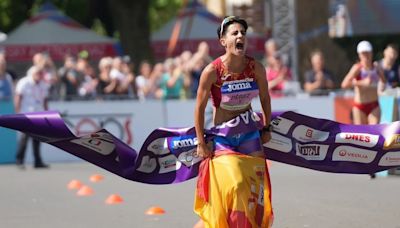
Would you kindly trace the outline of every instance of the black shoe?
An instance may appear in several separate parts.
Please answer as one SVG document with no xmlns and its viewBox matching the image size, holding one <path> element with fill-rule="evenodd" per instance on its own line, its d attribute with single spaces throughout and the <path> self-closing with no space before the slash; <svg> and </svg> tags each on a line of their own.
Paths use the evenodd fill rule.
<svg viewBox="0 0 400 228">
<path fill-rule="evenodd" d="M 25 166 L 23 163 L 24 162 L 18 161 L 16 163 L 17 168 L 21 170 L 25 170 L 26 167 Z"/>
<path fill-rule="evenodd" d="M 41 169 L 45 169 L 50 168 L 49 165 L 42 163 L 38 163 L 40 164 L 36 164 L 35 163 L 34 168 Z"/>
<path fill-rule="evenodd" d="M 376 177 L 376 174 L 370 174 L 370 178 L 373 179 L 377 178 Z"/>
</svg>

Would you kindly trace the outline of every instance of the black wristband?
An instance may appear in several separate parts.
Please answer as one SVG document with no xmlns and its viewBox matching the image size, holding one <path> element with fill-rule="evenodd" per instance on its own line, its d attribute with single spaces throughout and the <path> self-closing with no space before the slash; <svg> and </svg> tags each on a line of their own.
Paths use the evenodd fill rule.
<svg viewBox="0 0 400 228">
<path fill-rule="evenodd" d="M 264 126 L 262 129 L 263 132 L 272 132 L 272 125 L 269 124 L 268 126 Z"/>
</svg>

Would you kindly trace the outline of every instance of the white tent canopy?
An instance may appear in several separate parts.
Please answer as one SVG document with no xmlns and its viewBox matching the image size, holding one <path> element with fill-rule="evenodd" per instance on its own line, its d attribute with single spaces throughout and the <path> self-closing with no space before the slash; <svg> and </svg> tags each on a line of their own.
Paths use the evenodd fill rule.
<svg viewBox="0 0 400 228">
<path fill-rule="evenodd" d="M 0 43 L 6 40 L 7 39 L 7 35 L 4 33 L 0 31 Z"/>
<path fill-rule="evenodd" d="M 49 53 L 53 59 L 62 59 L 66 53 L 76 54 L 83 50 L 87 50 L 90 54 L 92 58 L 96 59 L 108 55 L 112 56 L 117 54 L 116 43 L 113 39 L 100 35 L 91 30 L 84 27 L 65 15 L 50 3 L 46 3 L 39 9 L 38 13 L 25 22 L 9 34 L 7 40 L 0 44 L 5 47 L 8 59 L 12 61 L 23 61 L 30 60 L 33 55 L 38 52 L 45 51 Z"/>
</svg>

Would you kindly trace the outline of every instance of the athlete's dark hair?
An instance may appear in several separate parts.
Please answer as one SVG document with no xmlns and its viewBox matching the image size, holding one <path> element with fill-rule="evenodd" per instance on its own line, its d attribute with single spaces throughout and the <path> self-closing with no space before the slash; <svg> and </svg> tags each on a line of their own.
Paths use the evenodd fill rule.
<svg viewBox="0 0 400 228">
<path fill-rule="evenodd" d="M 220 39 L 226 33 L 226 29 L 230 24 L 237 23 L 241 24 L 244 28 L 246 32 L 248 28 L 248 26 L 247 22 L 243 19 L 236 16 L 226 16 L 223 20 L 221 24 L 218 28 L 217 30 L 218 38 Z"/>
</svg>

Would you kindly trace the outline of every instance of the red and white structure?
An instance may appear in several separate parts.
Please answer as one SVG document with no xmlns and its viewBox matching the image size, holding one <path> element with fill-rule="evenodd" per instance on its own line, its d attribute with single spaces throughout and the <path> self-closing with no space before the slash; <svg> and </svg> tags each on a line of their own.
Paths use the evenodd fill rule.
<svg viewBox="0 0 400 228">
<path fill-rule="evenodd" d="M 215 57 L 223 53 L 224 51 L 218 40 L 217 29 L 220 24 L 222 19 L 211 13 L 201 4 L 197 1 L 191 1 L 183 10 L 180 14 L 168 22 L 160 29 L 152 34 L 151 43 L 154 55 L 156 59 L 162 59 L 167 57 L 169 43 L 171 39 L 171 35 L 176 31 L 177 23 L 180 24 L 179 34 L 177 37 L 177 42 L 172 54 L 173 57 L 185 50 L 189 50 L 195 52 L 199 43 L 203 41 L 207 42 L 210 47 L 210 55 Z M 248 35 L 248 46 L 247 51 L 251 56 L 264 54 L 264 43 L 268 37 L 253 33 L 249 30 Z"/>
<path fill-rule="evenodd" d="M 23 23 L 13 31 L 9 33 L 7 39 L 3 42 L 0 45 L 6 51 L 8 61 L 15 62 L 31 61 L 33 55 L 38 52 L 46 52 L 55 60 L 62 60 L 65 54 L 69 53 L 75 55 L 83 50 L 89 51 L 91 59 L 95 60 L 105 56 L 114 56 L 118 54 L 118 47 L 116 41 L 108 37 L 102 36 L 83 26 L 65 15 L 50 3 L 46 3 L 39 9 L 38 13 Z"/>
</svg>

